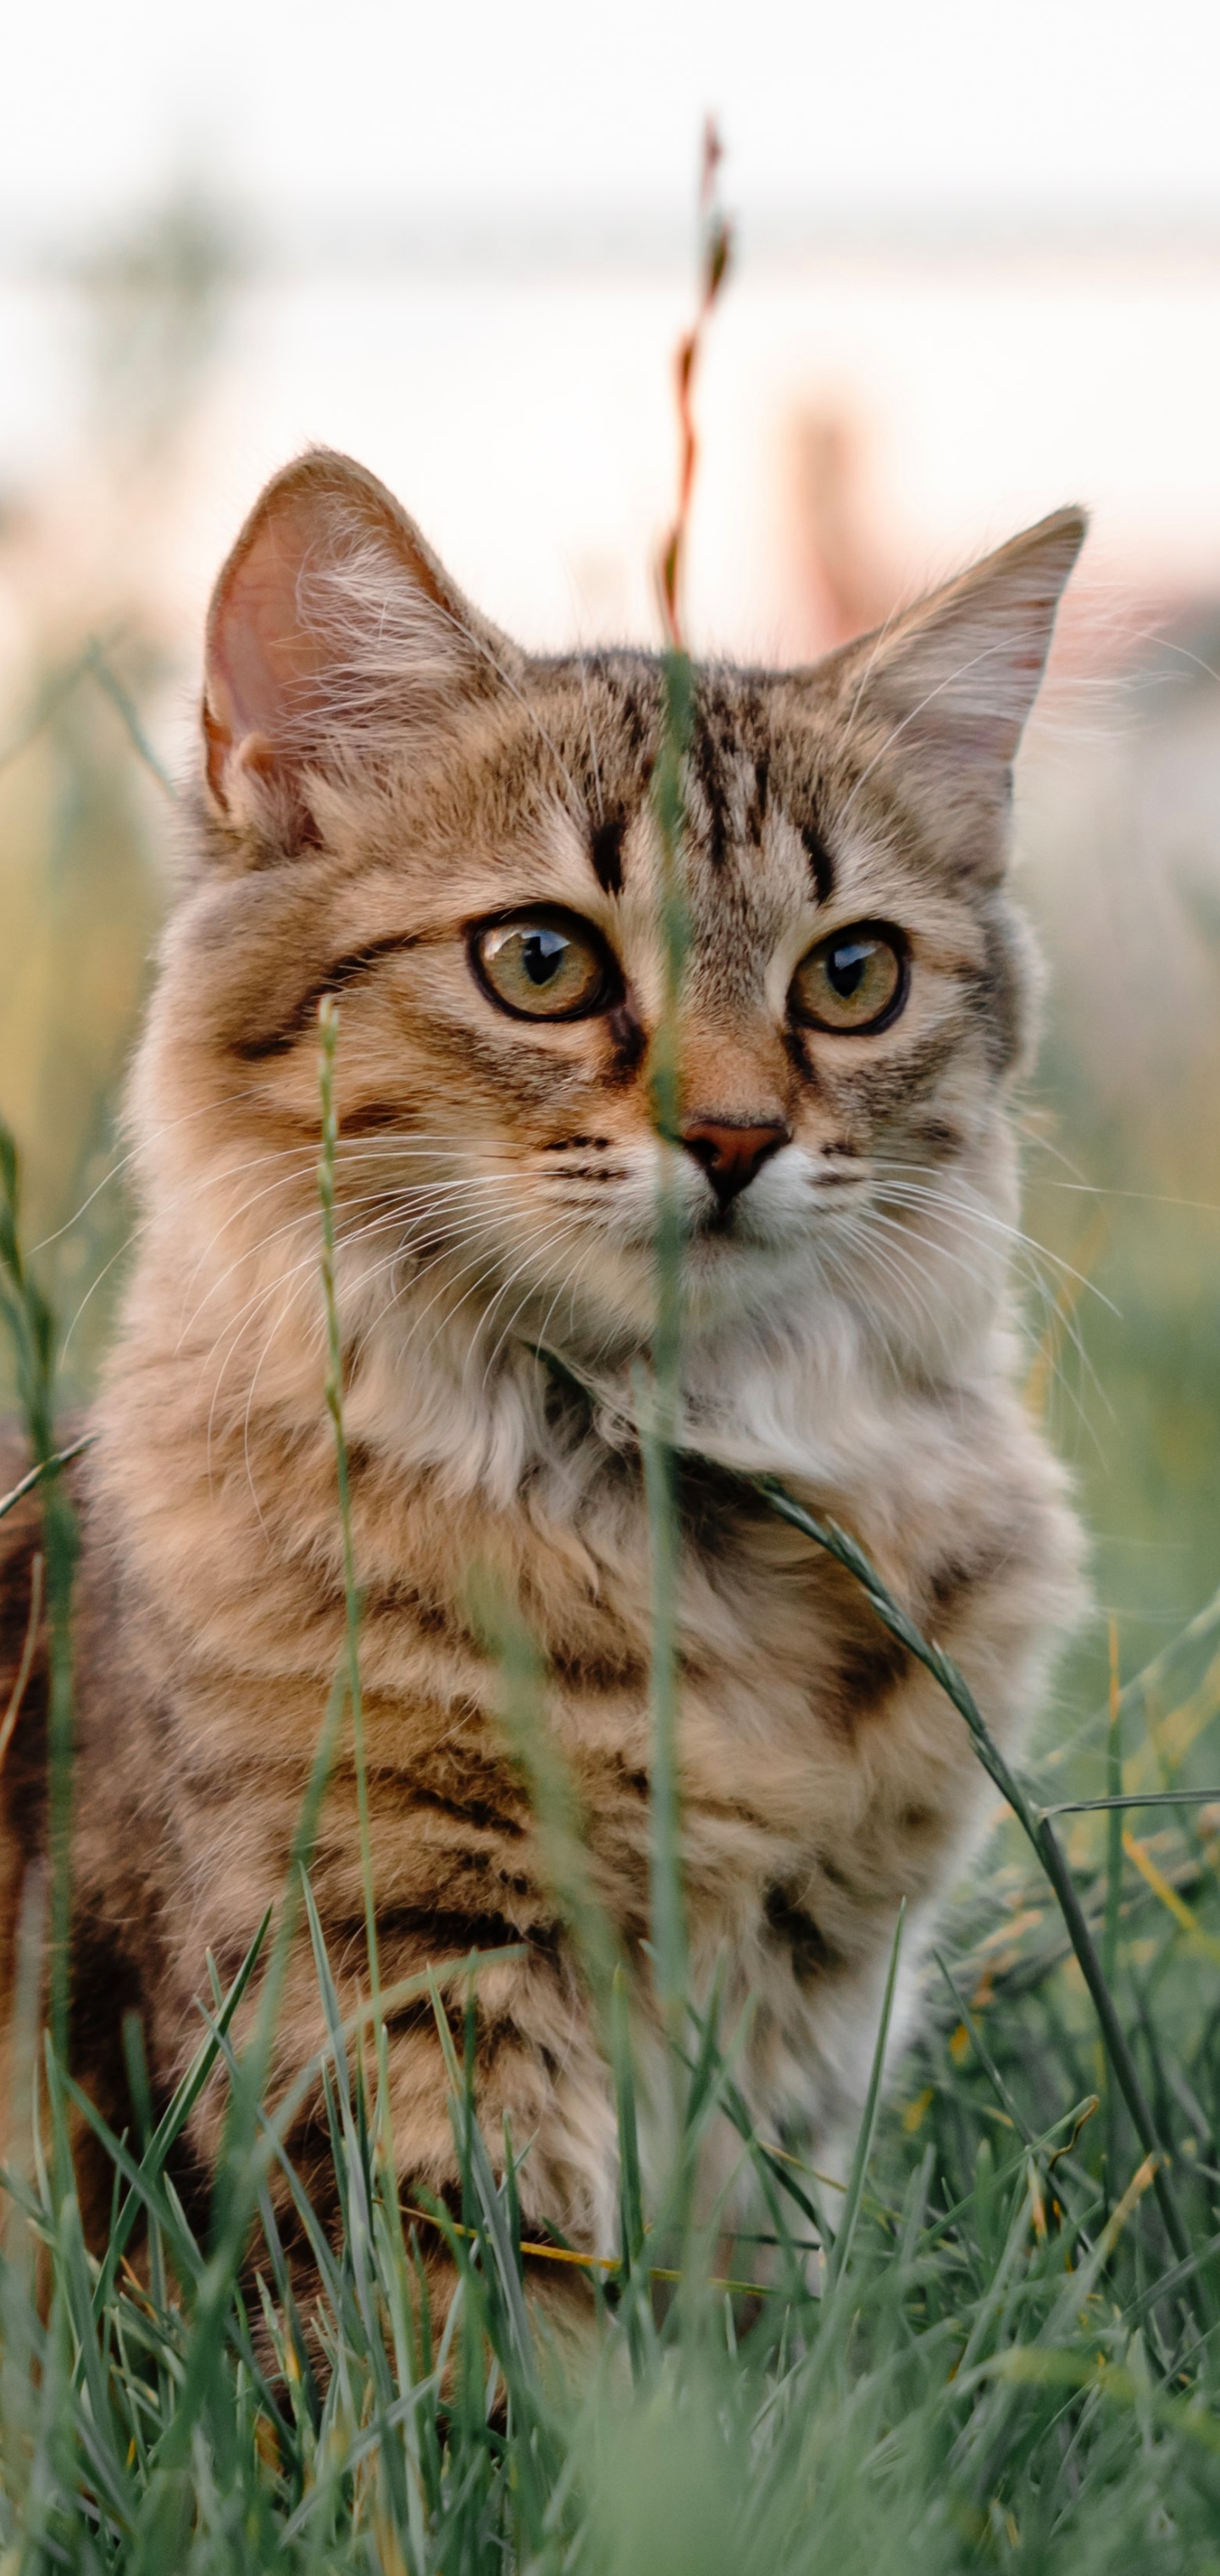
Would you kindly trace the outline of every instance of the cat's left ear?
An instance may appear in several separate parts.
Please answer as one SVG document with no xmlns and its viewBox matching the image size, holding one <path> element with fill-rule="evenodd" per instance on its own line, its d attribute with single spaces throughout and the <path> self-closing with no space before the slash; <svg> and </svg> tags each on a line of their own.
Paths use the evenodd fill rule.
<svg viewBox="0 0 1220 2576">
<path fill-rule="evenodd" d="M 310 806 L 315 783 L 382 749 L 421 740 L 451 722 L 472 701 L 511 684 L 518 650 L 469 606 L 392 494 L 368 471 L 343 455 L 315 449 L 272 478 L 255 505 L 217 581 L 207 623 L 203 720 L 206 780 L 219 815 L 233 828 L 289 850 L 312 837 Z"/>
<path fill-rule="evenodd" d="M 1069 507 L 1045 519 L 880 630 L 841 650 L 829 667 L 850 738 L 857 735 L 866 773 L 892 776 L 925 814 L 936 844 L 950 864 L 994 881 L 1005 865 L 1013 761 L 1042 678 L 1061 596 L 1088 529 L 1084 511 Z"/>
</svg>

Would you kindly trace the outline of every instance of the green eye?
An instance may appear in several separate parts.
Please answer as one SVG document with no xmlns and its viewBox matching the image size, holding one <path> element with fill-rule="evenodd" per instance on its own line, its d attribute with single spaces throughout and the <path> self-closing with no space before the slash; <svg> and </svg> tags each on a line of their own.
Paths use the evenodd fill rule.
<svg viewBox="0 0 1220 2576">
<path fill-rule="evenodd" d="M 476 930 L 470 950 L 476 974 L 493 999 L 511 1014 L 536 1019 L 569 1019 L 589 1014 L 610 1000 L 615 978 L 609 958 L 595 930 L 575 918 L 556 913 L 539 913 L 514 917 Z"/>
<path fill-rule="evenodd" d="M 901 934 L 884 926 L 866 923 L 851 926 L 820 942 L 798 965 L 791 988 L 790 1007 L 795 1018 L 831 1033 L 861 1033 L 873 1031 L 895 1018 L 905 1002 L 907 986 L 906 946 Z"/>
</svg>

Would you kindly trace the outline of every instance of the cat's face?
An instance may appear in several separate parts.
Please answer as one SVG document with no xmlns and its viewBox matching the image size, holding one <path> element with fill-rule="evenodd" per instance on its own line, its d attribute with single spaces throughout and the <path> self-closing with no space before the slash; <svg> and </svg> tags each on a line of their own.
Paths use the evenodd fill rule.
<svg viewBox="0 0 1220 2576">
<path fill-rule="evenodd" d="M 319 456 L 291 469 L 265 495 L 220 581 L 210 627 L 207 711 L 211 851 L 172 952 L 158 1048 L 162 1068 L 191 1059 L 183 1097 L 211 1082 L 217 1152 L 273 1171 L 272 1203 L 312 1186 L 312 1170 L 287 1166 L 317 1129 L 317 1001 L 339 996 L 340 1232 L 368 1314 L 475 1322 L 490 1355 L 512 1333 L 625 1349 L 646 1339 L 655 1309 L 659 1185 L 679 1213 L 690 1327 L 858 1292 L 917 1340 L 935 1274 L 946 1316 L 980 1279 L 993 1295 L 1007 1173 L 1002 1107 L 1029 1034 L 1027 946 L 1002 889 L 1010 768 L 1083 525 L 1064 512 L 877 636 L 804 674 L 696 670 L 682 775 L 685 823 L 671 863 L 657 818 L 656 772 L 666 728 L 663 666 L 626 651 L 552 662 L 528 659 L 471 613 L 382 488 L 343 461 Z M 666 890 L 680 905 L 678 1001 L 667 1001 Z"/>
</svg>

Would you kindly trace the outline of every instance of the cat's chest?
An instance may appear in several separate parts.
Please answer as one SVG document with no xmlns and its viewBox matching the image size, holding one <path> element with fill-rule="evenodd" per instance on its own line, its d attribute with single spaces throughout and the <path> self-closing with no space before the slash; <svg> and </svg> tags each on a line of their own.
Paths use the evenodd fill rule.
<svg viewBox="0 0 1220 2576">
<path fill-rule="evenodd" d="M 656 1702 L 672 1692 L 684 1793 L 708 1818 L 736 1816 L 745 1833 L 781 1831 L 805 1840 L 821 1814 L 849 1806 L 883 1736 L 900 1734 L 911 1660 L 884 1628 L 857 1583 L 823 1550 L 779 1519 L 749 1481 L 687 1465 L 677 1479 L 677 1542 L 659 1580 L 643 1505 L 631 1545 L 625 1531 L 581 1617 L 554 1625 L 544 1641 L 556 1722 L 563 1742 L 605 1775 L 597 1802 L 611 1799 L 619 1775 L 639 1786 L 652 1772 Z M 908 1599 L 927 1578 L 919 1550 L 896 1574 Z"/>
<path fill-rule="evenodd" d="M 625 1930 L 648 1937 L 658 1714 L 671 1711 L 679 1786 L 683 1882 L 692 1954 L 705 1965 L 722 1956 L 741 1992 L 765 1991 L 784 2027 L 825 1984 L 865 1960 L 903 1895 L 917 1902 L 931 1894 L 978 1798 L 980 1782 L 955 1712 L 884 1629 L 854 1579 L 761 1506 L 719 1492 L 716 1509 L 688 1510 L 669 1602 L 625 1579 L 607 1583 L 581 1657 L 550 1654 L 548 1718 L 576 1783 L 583 1822 L 611 1908 Z"/>
</svg>

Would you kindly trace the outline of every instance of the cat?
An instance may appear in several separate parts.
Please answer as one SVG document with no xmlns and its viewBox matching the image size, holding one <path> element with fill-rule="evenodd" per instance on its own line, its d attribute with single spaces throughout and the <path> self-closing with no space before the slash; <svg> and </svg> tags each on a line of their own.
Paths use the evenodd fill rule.
<svg viewBox="0 0 1220 2576">
<path fill-rule="evenodd" d="M 665 664 L 642 650 L 528 656 L 470 608 L 396 500 L 356 463 L 314 450 L 267 485 L 218 579 L 207 626 L 201 769 L 189 810 L 182 881 L 129 1091 L 139 1216 L 134 1264 L 80 1479 L 73 2054 L 100 2103 L 126 2121 L 113 2051 L 123 2008 L 140 2011 L 158 2103 L 197 2049 L 205 1951 L 228 1982 L 280 1891 L 344 1631 L 344 1585 L 319 1265 L 319 1004 L 336 996 L 338 1287 L 381 1980 L 515 1942 L 525 1953 L 479 1975 L 475 2090 L 492 2151 L 511 2122 L 527 2238 L 614 2252 L 617 2198 L 615 2110 L 594 2019 L 502 1719 L 502 1679 L 471 1594 L 475 1578 L 513 1605 L 545 1663 L 545 1715 L 580 1802 L 593 1887 L 635 1965 L 643 2089 L 658 2059 L 649 1938 L 650 1552 L 637 1397 L 656 1319 L 659 1175 L 681 1228 L 683 1331 L 678 1439 L 681 1840 L 693 1991 L 721 1972 L 726 2030 L 751 2006 L 737 2079 L 762 2132 L 843 2164 L 862 2107 L 899 1906 L 908 1909 L 893 2044 L 913 2026 L 922 1953 L 994 1801 L 958 1716 L 837 1564 L 773 1514 L 749 1479 L 764 1471 L 856 1534 L 897 1596 L 964 1668 L 1001 1743 L 1013 1749 L 1081 1599 L 1081 1543 L 1066 1481 L 1021 1400 L 1009 1277 L 1018 1203 L 1013 1103 L 1031 1055 L 1039 970 L 1006 884 L 1013 763 L 1086 522 L 1064 509 L 862 639 L 806 670 L 696 665 L 677 860 L 685 908 L 676 1128 L 660 1133 L 654 1077 L 666 979 L 654 773 L 665 730 Z M 392 2136 L 405 2205 L 457 2188 L 442 2051 L 429 2004 L 390 2013 Z M 311 1875 L 345 2010 L 368 1992 L 355 1769 L 350 1732 L 341 1737 Z M 22 1856 L 38 1846 L 38 1666 L 5 1771 L 8 1940 Z M 288 1969 L 271 2091 L 284 2086 L 322 2038 L 316 1975 L 302 1941 Z M 37 1495 L 0 1525 L 9 1675 L 25 1625 Z M 224 2093 L 213 2083 L 194 2109 L 186 2147 L 199 2178 L 216 2156 Z M 288 2140 L 310 2186 L 324 2192 L 322 2130 L 311 2098 Z"/>
</svg>

